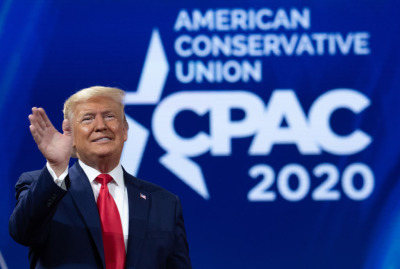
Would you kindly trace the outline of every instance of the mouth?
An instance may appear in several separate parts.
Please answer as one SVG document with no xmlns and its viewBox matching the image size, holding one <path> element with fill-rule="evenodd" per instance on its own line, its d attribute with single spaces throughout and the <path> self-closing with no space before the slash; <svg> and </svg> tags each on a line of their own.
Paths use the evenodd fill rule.
<svg viewBox="0 0 400 269">
<path fill-rule="evenodd" d="M 111 141 L 111 138 L 107 137 L 103 137 L 96 139 L 91 142 L 93 142 L 97 143 L 98 142 L 104 142 Z"/>
</svg>

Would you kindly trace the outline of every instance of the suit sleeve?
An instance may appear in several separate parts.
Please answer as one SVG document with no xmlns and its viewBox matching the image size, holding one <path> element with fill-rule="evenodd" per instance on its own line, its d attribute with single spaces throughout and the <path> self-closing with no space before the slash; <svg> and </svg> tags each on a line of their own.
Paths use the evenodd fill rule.
<svg viewBox="0 0 400 269">
<path fill-rule="evenodd" d="M 167 262 L 167 269 L 192 269 L 191 262 L 189 256 L 189 250 L 184 223 L 182 209 L 181 204 L 177 196 L 176 208 L 175 229 L 175 241 L 172 253 L 169 258 Z"/>
<path fill-rule="evenodd" d="M 39 171 L 29 172 L 21 175 L 15 187 L 17 203 L 9 221 L 9 233 L 16 242 L 26 246 L 35 246 L 39 245 L 46 240 L 49 229 L 48 228 L 56 209 L 58 201 L 63 197 L 66 191 L 59 187 L 54 181 L 46 167 Z"/>
</svg>

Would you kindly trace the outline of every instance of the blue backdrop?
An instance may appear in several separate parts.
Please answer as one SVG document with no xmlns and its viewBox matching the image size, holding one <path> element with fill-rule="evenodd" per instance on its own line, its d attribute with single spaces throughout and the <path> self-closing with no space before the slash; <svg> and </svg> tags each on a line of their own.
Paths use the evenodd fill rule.
<svg viewBox="0 0 400 269">
<path fill-rule="evenodd" d="M 182 201 L 193 268 L 348 268 L 379 269 L 400 268 L 400 169 L 399 165 L 400 131 L 399 4 L 390 0 L 370 1 L 296 1 L 220 0 L 185 1 L 61 0 L 45 1 L 1 0 L 0 5 L 0 107 L 1 111 L 0 268 L 24 268 L 28 266 L 27 249 L 13 242 L 8 233 L 8 219 L 15 205 L 14 184 L 22 172 L 41 168 L 46 163 L 30 135 L 28 117 L 32 106 L 44 106 L 55 126 L 61 129 L 63 101 L 77 90 L 94 85 L 117 86 L 127 91 L 126 108 L 130 127 L 122 161 L 127 170 L 139 177 L 158 184 L 179 195 Z"/>
</svg>

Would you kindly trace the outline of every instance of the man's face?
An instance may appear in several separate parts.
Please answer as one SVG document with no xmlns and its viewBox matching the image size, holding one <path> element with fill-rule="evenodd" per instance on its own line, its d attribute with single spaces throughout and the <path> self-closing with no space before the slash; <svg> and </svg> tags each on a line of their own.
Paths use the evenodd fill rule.
<svg viewBox="0 0 400 269">
<path fill-rule="evenodd" d="M 124 143 L 127 139 L 127 127 L 124 123 L 124 114 L 120 104 L 108 97 L 94 97 L 83 103 L 78 103 L 74 109 L 72 122 L 73 140 L 73 145 L 76 151 L 78 158 L 88 165 L 95 167 L 98 162 L 105 159 L 109 160 L 111 165 L 115 165 L 119 162 Z"/>
</svg>

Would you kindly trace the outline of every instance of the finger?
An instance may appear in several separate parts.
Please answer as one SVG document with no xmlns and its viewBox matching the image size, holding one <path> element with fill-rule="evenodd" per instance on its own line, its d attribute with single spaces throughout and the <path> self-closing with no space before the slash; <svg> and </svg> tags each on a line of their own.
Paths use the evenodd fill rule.
<svg viewBox="0 0 400 269">
<path fill-rule="evenodd" d="M 40 125 L 42 129 L 50 128 L 53 127 L 45 112 L 43 108 L 38 108 L 37 110 L 37 114 L 38 122 Z"/>
<path fill-rule="evenodd" d="M 42 136 L 40 135 L 35 127 L 36 126 L 30 125 L 29 128 L 33 138 L 37 145 L 39 145 L 41 141 Z"/>
<path fill-rule="evenodd" d="M 44 109 L 42 108 L 38 108 L 38 110 L 47 128 L 48 127 L 53 127 L 53 125 L 47 115 Z"/>
<path fill-rule="evenodd" d="M 41 114 L 40 113 L 39 109 L 35 107 L 33 107 L 32 110 L 32 117 L 30 117 L 31 121 L 31 124 L 35 126 L 38 130 L 38 131 L 42 131 L 46 128 L 46 124 L 45 124 Z"/>
<path fill-rule="evenodd" d="M 38 121 L 38 114 L 37 109 L 38 108 L 34 107 L 32 109 L 32 114 L 29 115 L 28 118 L 30 122 L 31 126 L 34 126 L 36 131 L 42 131 L 42 127 L 40 125 Z"/>
</svg>

